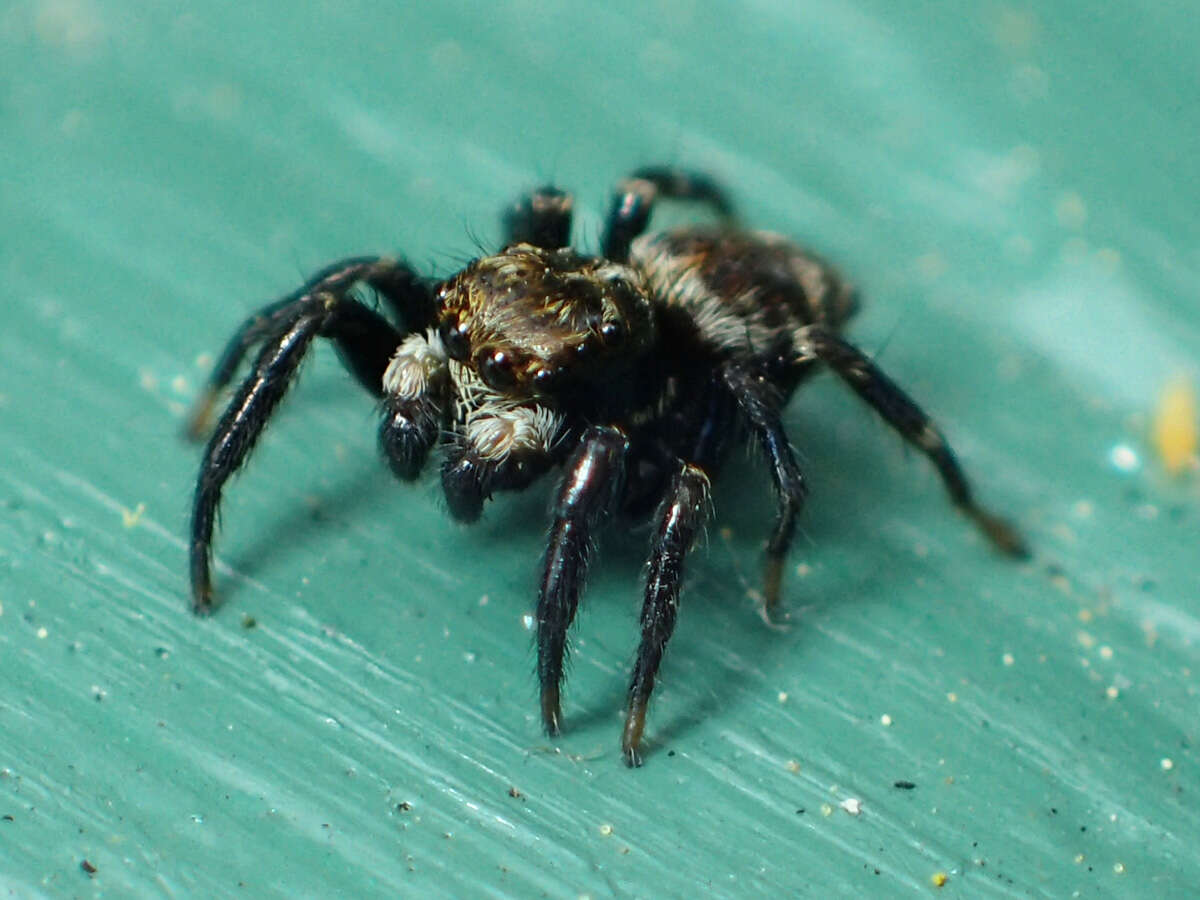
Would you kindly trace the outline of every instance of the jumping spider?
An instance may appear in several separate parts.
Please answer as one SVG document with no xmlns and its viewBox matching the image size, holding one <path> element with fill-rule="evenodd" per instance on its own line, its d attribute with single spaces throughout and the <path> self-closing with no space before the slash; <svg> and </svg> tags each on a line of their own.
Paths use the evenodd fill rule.
<svg viewBox="0 0 1200 900">
<path fill-rule="evenodd" d="M 385 459 L 399 479 L 415 480 L 435 444 L 441 455 L 441 479 L 449 511 L 458 521 L 473 522 L 496 491 L 524 489 L 550 468 L 565 469 L 557 492 L 537 603 L 537 672 L 544 729 L 555 736 L 561 727 L 560 694 L 567 640 L 592 552 L 592 531 L 613 512 L 654 517 L 639 646 L 629 689 L 622 745 L 625 762 L 638 766 L 646 711 L 667 642 L 675 627 L 684 561 L 709 513 L 710 483 L 732 445 L 752 439 L 768 460 L 779 508 L 766 551 L 765 605 L 768 615 L 779 601 L 784 560 L 807 487 L 781 419 L 782 408 L 800 383 L 826 365 L 934 464 L 952 499 L 1001 551 L 1022 554 L 1022 540 L 1008 524 L 977 506 L 950 447 L 926 414 L 860 350 L 839 336 L 856 303 L 854 292 L 828 263 L 779 236 L 738 229 L 726 193 L 702 174 L 655 167 L 638 170 L 618 185 L 605 229 L 601 256 L 585 256 L 568 247 L 573 198 L 550 186 L 530 193 L 506 212 L 506 245 L 442 281 L 431 282 L 394 257 L 352 258 L 330 265 L 293 293 L 259 310 L 239 327 L 225 349 L 189 422 L 193 436 L 204 434 L 213 404 L 251 349 L 260 347 L 253 368 L 220 418 L 206 449 L 195 494 L 190 551 L 193 610 L 211 612 L 210 558 L 215 517 L 224 483 L 244 462 L 318 336 L 332 340 L 348 370 L 381 402 L 380 444 Z M 644 233 L 656 202 L 665 198 L 700 202 L 714 212 L 721 224 Z M 363 304 L 352 291 L 361 284 L 375 291 L 393 315 L 391 319 Z"/>
</svg>

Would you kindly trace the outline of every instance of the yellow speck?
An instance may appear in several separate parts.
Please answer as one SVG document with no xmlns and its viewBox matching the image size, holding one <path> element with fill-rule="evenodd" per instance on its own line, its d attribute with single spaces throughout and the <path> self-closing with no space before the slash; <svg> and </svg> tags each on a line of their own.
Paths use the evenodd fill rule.
<svg viewBox="0 0 1200 900">
<path fill-rule="evenodd" d="M 1089 649 L 1095 646 L 1096 642 L 1097 642 L 1095 636 L 1085 631 L 1082 630 L 1077 633 L 1076 638 L 1079 644 L 1084 647 Z"/>
<path fill-rule="evenodd" d="M 722 539 L 727 541 L 731 540 L 733 536 L 733 532 L 731 528 L 727 527 L 722 527 L 720 530 L 720 535 Z"/>
<path fill-rule="evenodd" d="M 1152 433 L 1153 443 L 1168 473 L 1177 475 L 1190 465 L 1195 465 L 1198 444 L 1200 440 L 1200 426 L 1198 422 L 1196 393 L 1189 379 L 1179 376 L 1170 382 L 1161 392 L 1155 413 Z"/>
<path fill-rule="evenodd" d="M 1002 661 L 1005 666 L 1013 666 L 1015 662 L 1015 659 L 1012 653 L 1004 653 L 1002 659 Z"/>
<path fill-rule="evenodd" d="M 1160 765 L 1163 771 L 1171 771 L 1174 767 L 1174 763 L 1172 759 L 1168 758 L 1164 758 L 1160 761 Z"/>
<path fill-rule="evenodd" d="M 1124 864 L 1120 862 L 1116 862 L 1113 867 L 1114 874 L 1120 875 L 1124 874 L 1126 870 Z"/>
<path fill-rule="evenodd" d="M 958 695 L 954 692 L 948 692 L 946 696 L 949 703 L 954 703 L 958 702 Z"/>
<path fill-rule="evenodd" d="M 788 692 L 780 691 L 777 696 L 778 703 L 786 703 L 789 697 Z"/>
<path fill-rule="evenodd" d="M 1117 699 L 1119 695 L 1119 689 L 1114 685 L 1107 687 L 1106 690 L 1106 696 L 1110 699 Z"/>
<path fill-rule="evenodd" d="M 886 727 L 891 725 L 893 721 L 891 715 L 884 713 L 886 714 L 881 715 L 880 720 L 881 724 Z"/>
<path fill-rule="evenodd" d="M 1081 864 L 1085 861 L 1086 857 L 1083 853 L 1078 853 L 1074 858 L 1074 862 L 1077 864 Z"/>
<path fill-rule="evenodd" d="M 1110 660 L 1113 658 L 1114 652 L 1111 646 L 1104 645 L 1099 648 L 1100 657 L 1106 660 Z"/>
<path fill-rule="evenodd" d="M 801 563 L 796 566 L 795 571 L 796 575 L 800 577 L 805 577 L 811 574 L 812 568 L 808 563 Z"/>
<path fill-rule="evenodd" d="M 933 874 L 930 880 L 934 887 L 941 888 L 948 882 L 948 875 L 944 872 L 939 871 Z"/>
<path fill-rule="evenodd" d="M 1105 272 L 1111 274 L 1117 271 L 1121 264 L 1122 258 L 1120 252 L 1114 248 L 1108 247 L 1097 249 L 1095 256 L 1097 262 Z"/>
<path fill-rule="evenodd" d="M 1067 228 L 1079 230 L 1085 223 L 1088 215 L 1086 203 L 1080 195 L 1073 191 L 1065 191 L 1058 196 L 1055 205 L 1055 214 L 1060 224 Z"/>
<path fill-rule="evenodd" d="M 799 773 L 801 770 L 801 766 L 799 762 L 795 760 L 789 760 L 786 764 L 787 770 L 792 773 Z"/>
<path fill-rule="evenodd" d="M 827 817 L 831 816 L 833 812 L 833 806 L 827 803 L 823 803 L 820 808 L 822 816 Z"/>
<path fill-rule="evenodd" d="M 607 823 L 600 826 L 599 831 L 601 835 L 606 836 L 610 836 L 614 830 L 612 825 Z"/>
<path fill-rule="evenodd" d="M 41 640 L 42 639 L 46 639 L 48 636 L 48 629 L 45 627 L 39 627 L 36 632 L 36 637 Z"/>
<path fill-rule="evenodd" d="M 132 510 L 126 509 L 122 509 L 121 513 L 122 517 L 122 523 L 125 528 L 130 529 L 137 526 L 146 509 L 144 502 L 139 504 Z"/>
</svg>

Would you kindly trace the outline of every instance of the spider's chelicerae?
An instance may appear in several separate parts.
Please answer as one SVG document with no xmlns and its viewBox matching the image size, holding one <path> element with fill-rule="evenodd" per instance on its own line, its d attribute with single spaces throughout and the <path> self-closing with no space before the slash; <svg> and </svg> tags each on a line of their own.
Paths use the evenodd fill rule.
<svg viewBox="0 0 1200 900">
<path fill-rule="evenodd" d="M 753 440 L 768 461 L 779 508 L 766 550 L 765 612 L 778 604 L 784 560 L 807 490 L 780 414 L 798 384 L 826 365 L 935 465 L 954 503 L 1003 551 L 1020 555 L 1023 544 L 1012 527 L 978 506 L 949 446 L 927 415 L 860 350 L 839 335 L 855 306 L 855 293 L 825 261 L 781 237 L 737 228 L 726 193 L 704 175 L 658 167 L 638 170 L 617 187 L 598 257 L 569 248 L 572 197 L 551 187 L 534 191 L 507 211 L 505 247 L 434 283 L 393 257 L 352 258 L 330 265 L 293 293 L 250 316 L 231 338 L 190 421 L 192 435 L 204 433 L 213 403 L 251 349 L 259 348 L 251 371 L 219 420 L 205 452 L 194 500 L 190 556 L 193 604 L 199 614 L 211 610 L 210 556 L 215 518 L 224 482 L 242 465 L 318 336 L 332 340 L 347 368 L 381 404 L 380 446 L 391 469 L 401 480 L 415 480 L 435 446 L 441 458 L 441 479 L 449 512 L 466 523 L 479 518 L 484 502 L 499 491 L 523 489 L 550 469 L 561 469 L 537 602 L 537 666 L 543 723 L 552 736 L 561 727 L 560 695 L 568 630 L 576 613 L 597 527 L 611 514 L 652 515 L 653 527 L 639 645 L 628 692 L 622 747 L 626 763 L 637 766 L 647 706 L 677 616 L 685 558 L 709 515 L 710 483 L 734 443 Z M 665 197 L 709 206 L 721 224 L 644 233 L 656 203 Z M 384 316 L 355 297 L 359 284 L 374 290 L 392 315 Z"/>
</svg>

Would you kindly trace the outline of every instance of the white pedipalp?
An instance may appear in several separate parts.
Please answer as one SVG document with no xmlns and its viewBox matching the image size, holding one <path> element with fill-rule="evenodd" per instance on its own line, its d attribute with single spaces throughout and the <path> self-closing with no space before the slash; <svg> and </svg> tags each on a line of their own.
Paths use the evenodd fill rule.
<svg viewBox="0 0 1200 900">
<path fill-rule="evenodd" d="M 446 375 L 448 360 L 436 331 L 431 329 L 428 333 L 409 335 L 397 349 L 383 376 L 382 385 L 385 394 L 405 399 L 416 400 L 426 395 L 430 389 L 431 383 Z"/>
<path fill-rule="evenodd" d="M 475 449 L 482 460 L 500 464 L 513 455 L 548 455 L 560 436 L 564 421 L 562 414 L 534 402 L 517 400 L 497 392 L 484 383 L 471 366 L 451 360 L 449 364 L 455 406 L 454 417 L 467 444 Z"/>
</svg>

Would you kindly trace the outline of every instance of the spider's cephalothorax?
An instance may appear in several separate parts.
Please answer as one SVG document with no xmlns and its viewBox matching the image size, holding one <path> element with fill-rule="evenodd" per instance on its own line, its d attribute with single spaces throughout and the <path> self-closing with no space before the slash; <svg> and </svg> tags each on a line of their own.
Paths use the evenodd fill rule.
<svg viewBox="0 0 1200 900">
<path fill-rule="evenodd" d="M 738 229 L 723 191 L 701 174 L 647 167 L 619 183 L 598 257 L 570 250 L 571 196 L 549 187 L 534 192 L 507 211 L 505 248 L 433 283 L 392 258 L 353 258 L 327 267 L 298 290 L 248 317 L 229 342 L 188 424 L 193 437 L 205 433 L 213 403 L 251 349 L 259 347 L 252 370 L 216 425 L 199 474 L 192 523 L 191 570 L 194 610 L 211 610 L 210 556 L 217 507 L 225 480 L 241 465 L 292 381 L 309 346 L 317 336 L 332 339 L 349 371 L 382 402 L 381 449 L 392 470 L 406 481 L 417 477 L 435 445 L 440 450 L 442 483 L 451 515 L 472 522 L 495 491 L 522 489 L 551 468 L 562 467 L 537 604 L 538 673 L 544 727 L 557 734 L 567 633 L 577 608 L 597 526 L 611 513 L 655 517 L 639 645 L 629 690 L 622 749 L 627 763 L 637 765 L 647 705 L 678 608 L 684 560 L 709 513 L 710 484 L 733 442 L 750 438 L 766 455 L 779 507 L 767 548 L 765 611 L 769 615 L 779 600 L 783 563 L 807 489 L 780 415 L 793 389 L 821 364 L 830 368 L 935 465 L 953 500 L 1004 552 L 1025 552 L 1016 531 L 977 505 L 947 442 L 922 410 L 863 353 L 839 335 L 855 306 L 855 294 L 826 262 L 777 236 Z M 719 224 L 643 234 L 659 198 L 700 201 L 717 213 Z M 376 291 L 393 314 L 390 319 L 357 300 L 352 290 L 360 284 Z"/>
</svg>

